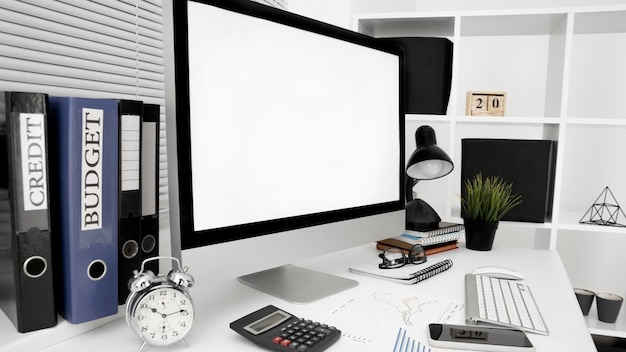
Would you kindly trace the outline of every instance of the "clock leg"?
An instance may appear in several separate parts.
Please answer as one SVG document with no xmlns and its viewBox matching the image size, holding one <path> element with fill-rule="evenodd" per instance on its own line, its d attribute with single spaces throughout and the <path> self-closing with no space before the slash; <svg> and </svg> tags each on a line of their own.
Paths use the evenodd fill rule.
<svg viewBox="0 0 626 352">
<path fill-rule="evenodd" d="M 189 348 L 189 345 L 185 339 L 181 339 L 181 341 L 186 348 Z"/>
<path fill-rule="evenodd" d="M 142 352 L 143 348 L 148 344 L 145 342 L 143 342 L 140 347 L 138 352 Z"/>
</svg>

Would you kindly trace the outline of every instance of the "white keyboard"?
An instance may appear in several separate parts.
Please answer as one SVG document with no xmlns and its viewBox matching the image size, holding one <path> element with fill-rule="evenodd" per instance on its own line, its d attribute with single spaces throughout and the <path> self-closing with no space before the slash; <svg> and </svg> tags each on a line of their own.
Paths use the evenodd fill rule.
<svg viewBox="0 0 626 352">
<path fill-rule="evenodd" d="M 466 274 L 465 278 L 466 298 L 466 320 L 468 324 L 474 324 L 482 322 L 524 330 L 530 332 L 547 335 L 548 330 L 534 299 L 529 286 L 521 281 L 492 278 L 481 275 Z"/>
</svg>

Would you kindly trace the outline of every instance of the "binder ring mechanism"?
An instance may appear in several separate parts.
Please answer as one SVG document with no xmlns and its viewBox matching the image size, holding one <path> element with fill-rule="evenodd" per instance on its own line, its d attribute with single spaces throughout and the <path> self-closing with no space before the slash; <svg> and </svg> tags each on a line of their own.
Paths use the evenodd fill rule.
<svg viewBox="0 0 626 352">
<path fill-rule="evenodd" d="M 129 288 L 132 292 L 137 292 L 145 289 L 156 282 L 162 282 L 168 280 L 176 285 L 189 288 L 193 286 L 194 282 L 194 278 L 187 272 L 189 267 L 182 267 L 179 259 L 175 257 L 165 256 L 155 256 L 144 260 L 143 260 L 140 271 L 136 270 L 133 271 L 133 278 L 130 279 Z M 151 271 L 145 269 L 145 264 L 151 261 L 156 261 L 162 259 L 169 259 L 176 262 L 176 267 L 171 270 L 166 276 L 157 276 Z"/>
</svg>

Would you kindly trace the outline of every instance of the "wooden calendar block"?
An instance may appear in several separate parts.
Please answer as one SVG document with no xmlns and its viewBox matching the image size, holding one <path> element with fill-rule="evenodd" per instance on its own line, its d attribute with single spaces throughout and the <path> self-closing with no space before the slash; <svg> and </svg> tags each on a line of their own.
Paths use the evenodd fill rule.
<svg viewBox="0 0 626 352">
<path fill-rule="evenodd" d="M 488 95 L 486 95 L 472 94 L 470 98 L 470 96 L 468 96 L 468 103 L 470 104 L 469 111 L 473 112 L 468 115 L 473 115 L 473 113 L 479 114 L 484 114 L 487 112 L 488 100 Z"/>
<path fill-rule="evenodd" d="M 506 97 L 506 92 L 468 92 L 466 102 L 466 115 L 471 116 L 504 116 Z"/>
</svg>

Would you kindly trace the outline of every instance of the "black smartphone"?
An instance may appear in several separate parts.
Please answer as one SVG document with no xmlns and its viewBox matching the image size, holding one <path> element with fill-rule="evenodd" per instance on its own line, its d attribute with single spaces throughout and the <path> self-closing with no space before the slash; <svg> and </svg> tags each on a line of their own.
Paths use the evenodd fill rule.
<svg viewBox="0 0 626 352">
<path fill-rule="evenodd" d="M 431 346 L 436 347 L 460 349 L 467 349 L 485 351 L 520 352 L 526 352 L 535 351 L 534 347 L 526 335 L 524 331 L 512 329 L 491 327 L 439 324 L 429 324 L 429 334 L 428 339 Z"/>
</svg>

